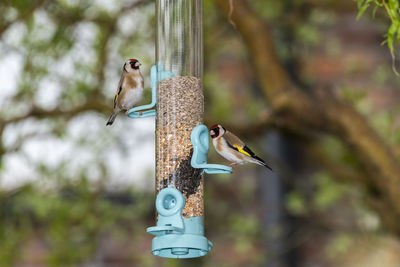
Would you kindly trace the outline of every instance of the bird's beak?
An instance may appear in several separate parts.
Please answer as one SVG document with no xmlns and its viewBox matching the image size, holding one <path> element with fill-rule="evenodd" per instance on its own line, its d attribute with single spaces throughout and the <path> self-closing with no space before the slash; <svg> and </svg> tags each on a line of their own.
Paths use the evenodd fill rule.
<svg viewBox="0 0 400 267">
<path fill-rule="evenodd" d="M 210 130 L 210 134 L 211 136 L 215 135 L 215 134 L 214 130 Z"/>
</svg>

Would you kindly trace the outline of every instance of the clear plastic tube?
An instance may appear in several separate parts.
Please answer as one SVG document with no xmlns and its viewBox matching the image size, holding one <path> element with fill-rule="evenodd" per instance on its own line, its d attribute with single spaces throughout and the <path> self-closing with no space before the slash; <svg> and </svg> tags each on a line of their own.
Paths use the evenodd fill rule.
<svg viewBox="0 0 400 267">
<path fill-rule="evenodd" d="M 182 192 L 186 201 L 185 207 L 181 213 L 184 218 L 203 216 L 203 178 L 200 169 L 193 169 L 190 164 L 193 148 L 189 137 L 194 127 L 203 122 L 204 100 L 202 86 L 203 58 L 202 23 L 202 10 L 203 4 L 202 0 L 157 0 L 157 21 L 156 60 L 166 71 L 172 71 L 174 77 L 165 79 L 159 82 L 157 88 L 156 144 L 156 189 L 157 193 L 162 189 L 168 186 L 176 188 Z"/>
</svg>

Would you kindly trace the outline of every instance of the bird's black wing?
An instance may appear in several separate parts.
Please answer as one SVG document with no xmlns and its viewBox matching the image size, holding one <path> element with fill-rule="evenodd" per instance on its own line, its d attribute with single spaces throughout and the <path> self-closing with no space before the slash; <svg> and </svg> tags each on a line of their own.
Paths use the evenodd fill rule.
<svg viewBox="0 0 400 267">
<path fill-rule="evenodd" d="M 118 89 L 115 95 L 114 100 L 114 108 L 115 108 L 117 104 L 117 100 L 122 90 L 122 88 L 125 76 L 124 77 L 124 72 L 121 76 L 118 86 Z"/>
<path fill-rule="evenodd" d="M 245 145 L 243 146 L 237 145 L 233 145 L 226 141 L 227 145 L 231 148 L 241 153 L 254 158 L 258 158 L 256 159 L 263 161 L 257 157 L 253 151 Z"/>
<path fill-rule="evenodd" d="M 249 148 L 245 145 L 246 146 L 242 147 L 243 150 L 249 154 L 250 154 L 251 157 L 254 157 L 255 155 L 255 153 Z"/>
<path fill-rule="evenodd" d="M 245 145 L 242 147 L 241 147 L 238 145 L 233 145 L 226 141 L 227 145 L 231 148 L 239 152 L 257 160 L 262 163 L 262 165 L 271 170 L 272 172 L 272 168 L 266 164 L 264 160 L 255 155 L 255 153 L 249 148 Z"/>
</svg>

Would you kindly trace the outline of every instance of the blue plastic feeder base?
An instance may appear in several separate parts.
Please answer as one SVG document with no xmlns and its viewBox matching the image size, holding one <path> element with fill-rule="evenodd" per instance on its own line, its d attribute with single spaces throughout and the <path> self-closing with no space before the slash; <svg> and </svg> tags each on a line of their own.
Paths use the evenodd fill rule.
<svg viewBox="0 0 400 267">
<path fill-rule="evenodd" d="M 156 207 L 158 214 L 157 226 L 147 228 L 147 232 L 155 236 L 152 241 L 152 253 L 157 256 L 171 258 L 192 258 L 206 255 L 212 248 L 212 243 L 204 236 L 203 217 L 201 216 L 193 217 L 185 219 L 182 218 L 182 210 L 185 205 L 185 199 L 182 193 L 178 190 L 172 187 L 168 187 L 161 190 L 158 194 L 156 200 Z"/>
<path fill-rule="evenodd" d="M 152 254 L 157 256 L 169 258 L 192 258 L 204 256 L 212 249 L 212 243 L 202 234 L 204 233 L 203 226 L 203 217 L 192 217 L 194 218 L 183 219 L 185 233 L 179 233 L 172 230 L 166 231 L 161 235 L 154 237 L 152 241 Z M 151 227 L 146 231 L 151 232 L 155 228 Z"/>
</svg>

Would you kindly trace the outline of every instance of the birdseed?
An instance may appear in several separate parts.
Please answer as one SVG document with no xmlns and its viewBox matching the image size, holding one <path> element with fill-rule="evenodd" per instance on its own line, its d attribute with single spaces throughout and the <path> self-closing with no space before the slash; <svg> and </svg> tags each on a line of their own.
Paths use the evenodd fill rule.
<svg viewBox="0 0 400 267">
<path fill-rule="evenodd" d="M 184 76 L 165 79 L 158 84 L 157 101 L 156 136 L 156 191 L 157 193 L 162 189 L 169 186 L 176 188 L 182 192 L 185 198 L 186 203 L 182 213 L 183 217 L 186 218 L 203 215 L 203 178 L 200 169 L 192 168 L 190 163 L 193 151 L 193 147 L 190 138 L 193 128 L 201 123 L 203 119 L 204 105 L 204 100 L 201 81 L 195 77 L 190 77 Z"/>
</svg>

